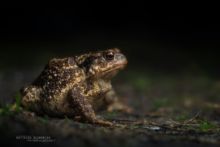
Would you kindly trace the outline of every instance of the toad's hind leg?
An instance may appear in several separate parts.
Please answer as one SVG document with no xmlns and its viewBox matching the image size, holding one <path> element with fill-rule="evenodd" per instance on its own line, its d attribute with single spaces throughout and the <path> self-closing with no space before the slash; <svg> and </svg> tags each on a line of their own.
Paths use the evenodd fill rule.
<svg viewBox="0 0 220 147">
<path fill-rule="evenodd" d="M 111 90 L 110 91 L 106 93 L 105 98 L 106 99 L 104 99 L 107 106 L 107 111 L 111 112 L 114 111 L 120 111 L 122 112 L 129 113 L 133 112 L 133 109 L 130 107 L 126 105 L 119 101 L 119 100 L 114 90 L 113 89 Z"/>
<path fill-rule="evenodd" d="M 82 95 L 79 88 L 75 88 L 71 90 L 69 94 L 70 106 L 73 110 L 76 115 L 79 116 L 80 116 L 81 120 L 87 122 L 91 123 L 96 124 L 107 126 L 109 126 L 114 125 L 111 122 L 104 120 L 101 119 L 96 117 L 94 110 L 92 106 L 89 102 L 87 98 Z"/>
</svg>

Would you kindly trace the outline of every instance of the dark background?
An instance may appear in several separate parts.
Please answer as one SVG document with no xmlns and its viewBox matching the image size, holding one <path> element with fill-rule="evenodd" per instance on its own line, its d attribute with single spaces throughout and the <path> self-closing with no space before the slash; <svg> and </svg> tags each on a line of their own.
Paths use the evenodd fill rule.
<svg viewBox="0 0 220 147">
<path fill-rule="evenodd" d="M 86 145 L 113 146 L 120 145 L 135 146 L 148 144 L 161 146 L 172 145 L 204 146 L 211 145 L 201 143 L 219 143 L 219 122 L 220 108 L 219 104 L 220 86 L 220 62 L 219 58 L 220 52 L 219 4 L 205 2 L 193 3 L 187 1 L 172 3 L 158 1 L 141 3 L 136 0 L 132 2 L 127 1 L 122 3 L 110 1 L 103 1 L 103 3 L 87 2 L 83 0 L 77 4 L 66 4 L 71 7 L 57 8 L 41 8 L 37 5 L 47 5 L 36 2 L 25 7 L 12 7 L 12 1 L 9 8 L 1 5 L 0 12 L 0 105 L 1 114 L 9 117 L 0 117 L 0 131 L 4 141 L 23 143 L 24 140 L 15 140 L 15 135 L 42 134 L 56 137 L 58 145 Z M 72 56 L 90 51 L 108 49 L 106 48 L 119 47 L 128 58 L 128 67 L 124 70 L 124 74 L 120 73 L 115 80 L 113 84 L 119 96 L 123 100 L 137 112 L 139 112 L 141 117 L 123 116 L 114 113 L 104 116 L 113 120 L 122 120 L 121 122 L 127 124 L 129 128 L 100 128 L 96 126 L 77 123 L 70 118 L 61 119 L 44 117 L 33 115 L 18 115 L 9 113 L 14 106 L 6 105 L 15 102 L 19 106 L 19 89 L 31 83 L 38 75 L 48 60 L 54 57 Z M 55 4 L 54 0 L 50 5 Z M 155 129 L 158 125 L 159 130 Z M 57 2 L 61 5 L 61 1 Z"/>
<path fill-rule="evenodd" d="M 1 20 L 0 29 L 1 45 L 0 66 L 2 69 L 13 68 L 33 68 L 38 65 L 43 65 L 48 60 L 53 57 L 61 56 L 71 56 L 77 53 L 82 53 L 94 50 L 100 50 L 113 47 L 121 48 L 124 53 L 128 56 L 129 64 L 131 68 L 149 69 L 161 72 L 172 72 L 189 70 L 190 71 L 200 71 L 217 76 L 220 72 L 219 67 L 220 63 L 219 56 L 220 39 L 219 18 L 219 12 L 218 5 L 204 3 L 204 5 L 188 3 L 169 4 L 153 5 L 148 3 L 128 2 L 120 4 L 107 2 L 100 5 L 100 3 L 86 3 L 72 4 L 72 8 L 1 8 Z"/>
</svg>

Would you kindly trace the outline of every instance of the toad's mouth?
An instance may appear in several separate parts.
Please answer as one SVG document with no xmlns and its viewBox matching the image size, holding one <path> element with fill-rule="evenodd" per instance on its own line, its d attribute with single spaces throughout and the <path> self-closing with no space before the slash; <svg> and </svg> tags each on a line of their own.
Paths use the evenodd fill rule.
<svg viewBox="0 0 220 147">
<path fill-rule="evenodd" d="M 127 64 L 127 60 L 126 62 L 123 62 L 115 64 L 115 65 L 108 69 L 104 70 L 98 74 L 96 75 L 99 77 L 107 76 L 111 77 L 117 74 L 119 70 L 120 70 L 124 69 Z"/>
</svg>

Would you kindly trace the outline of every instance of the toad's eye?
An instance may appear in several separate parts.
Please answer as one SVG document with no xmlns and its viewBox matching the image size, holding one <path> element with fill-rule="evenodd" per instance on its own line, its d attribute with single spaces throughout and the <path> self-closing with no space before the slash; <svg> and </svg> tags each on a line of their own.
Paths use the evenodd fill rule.
<svg viewBox="0 0 220 147">
<path fill-rule="evenodd" d="M 104 56 L 106 60 L 108 60 L 109 61 L 114 59 L 114 53 L 112 52 L 107 52 Z"/>
</svg>

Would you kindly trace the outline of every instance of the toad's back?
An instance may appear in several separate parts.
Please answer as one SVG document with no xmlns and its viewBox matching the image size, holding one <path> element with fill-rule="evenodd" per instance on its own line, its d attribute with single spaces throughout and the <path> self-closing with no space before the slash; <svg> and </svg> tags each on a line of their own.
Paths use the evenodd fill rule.
<svg viewBox="0 0 220 147">
<path fill-rule="evenodd" d="M 77 64 L 75 62 L 73 57 L 68 57 L 70 58 L 57 59 L 57 58 L 50 60 L 50 61 L 46 66 L 42 73 L 39 76 L 33 83 L 33 85 L 38 87 L 42 88 L 42 92 L 41 97 L 50 99 L 60 94 L 62 94 L 69 90 L 72 87 L 85 80 L 85 75 L 82 69 L 78 68 Z"/>
<path fill-rule="evenodd" d="M 85 75 L 84 71 L 80 68 L 79 69 L 77 65 L 75 62 L 73 57 L 68 57 L 70 58 L 63 58 L 61 59 L 55 58 L 49 61 L 49 62 L 45 67 L 41 74 L 39 76 L 30 86 L 26 87 L 22 90 L 23 95 L 22 104 L 26 107 L 30 108 L 36 112 L 43 113 L 42 110 L 44 111 L 51 110 L 52 110 L 54 114 L 56 113 L 56 109 L 61 109 L 55 107 L 65 107 L 66 100 L 64 100 L 68 92 L 72 87 L 76 86 L 80 83 L 82 83 L 85 79 Z M 66 110 L 65 108 L 62 110 Z M 55 108 L 50 108 L 53 107 Z"/>
</svg>

